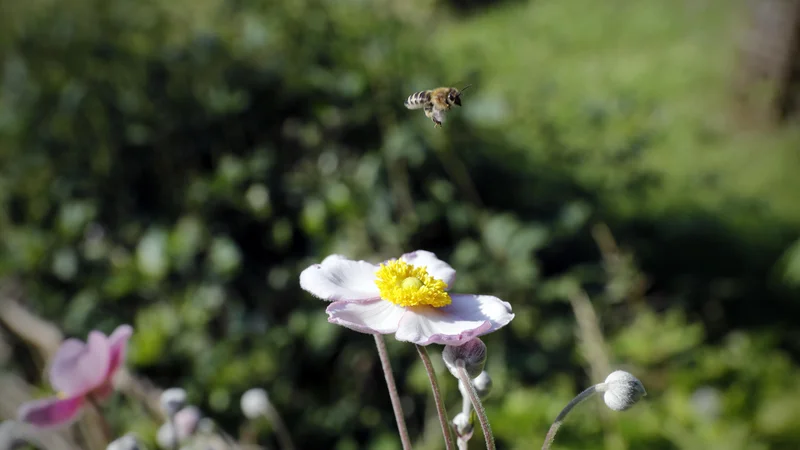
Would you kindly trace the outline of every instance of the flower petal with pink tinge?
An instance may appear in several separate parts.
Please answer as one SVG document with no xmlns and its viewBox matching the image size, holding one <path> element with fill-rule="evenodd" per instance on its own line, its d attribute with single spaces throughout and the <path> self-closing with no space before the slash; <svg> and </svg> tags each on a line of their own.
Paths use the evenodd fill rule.
<svg viewBox="0 0 800 450">
<path fill-rule="evenodd" d="M 368 302 L 359 303 L 349 302 L 336 302 L 327 307 L 326 311 L 329 316 L 328 321 L 363 333 L 372 334 L 383 334 L 394 333 L 397 329 L 401 319 L 407 310 L 388 301 L 382 300 L 375 300 Z"/>
<path fill-rule="evenodd" d="M 110 359 L 108 373 L 108 377 L 111 377 L 118 369 L 124 360 L 128 341 L 133 332 L 133 328 L 127 324 L 118 326 L 111 334 L 108 339 L 110 347 Z"/>
<path fill-rule="evenodd" d="M 47 428 L 58 427 L 67 425 L 77 418 L 84 402 L 84 396 L 77 396 L 64 399 L 50 398 L 29 402 L 24 404 L 20 407 L 18 417 L 20 421 L 42 428 Z"/>
<path fill-rule="evenodd" d="M 86 393 L 103 384 L 107 375 L 110 363 L 110 348 L 108 339 L 104 334 L 97 331 L 91 331 L 88 336 L 86 344 L 76 339 L 68 339 L 62 343 L 53 359 L 50 369 L 50 382 L 53 387 L 67 395 L 72 396 Z"/>
<path fill-rule="evenodd" d="M 435 254 L 431 252 L 423 250 L 419 250 L 402 255 L 400 260 L 417 267 L 426 267 L 426 271 L 433 277 L 443 281 L 447 284 L 447 289 L 451 288 L 456 276 L 456 271 L 447 263 L 437 258 Z"/>
<path fill-rule="evenodd" d="M 323 260 L 321 264 L 315 264 L 305 269 L 300 275 L 300 284 L 302 288 L 318 298 L 329 301 L 367 301 L 379 298 L 380 294 L 375 282 L 376 278 L 375 273 L 378 267 L 365 261 L 355 261 L 346 259 L 338 255 L 332 255 Z"/>
<path fill-rule="evenodd" d="M 425 307 L 407 308 L 407 313 L 403 316 L 395 335 L 398 340 L 411 342 L 421 345 L 428 345 L 433 343 L 445 345 L 461 345 L 473 338 L 492 332 L 508 324 L 514 317 L 510 304 L 492 296 L 483 295 L 451 294 L 452 304 L 441 308 Z"/>
</svg>

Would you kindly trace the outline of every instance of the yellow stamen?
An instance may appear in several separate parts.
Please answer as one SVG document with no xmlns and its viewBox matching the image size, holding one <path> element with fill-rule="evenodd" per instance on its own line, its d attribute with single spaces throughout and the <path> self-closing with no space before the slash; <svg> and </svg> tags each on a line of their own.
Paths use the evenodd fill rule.
<svg viewBox="0 0 800 450">
<path fill-rule="evenodd" d="M 446 283 L 433 277 L 427 272 L 425 267 L 417 267 L 400 260 L 394 260 L 380 266 L 376 274 L 377 278 L 375 282 L 379 289 L 382 298 L 400 306 L 407 307 L 429 305 L 437 308 L 449 305 L 452 301 L 449 295 L 445 290 Z"/>
</svg>

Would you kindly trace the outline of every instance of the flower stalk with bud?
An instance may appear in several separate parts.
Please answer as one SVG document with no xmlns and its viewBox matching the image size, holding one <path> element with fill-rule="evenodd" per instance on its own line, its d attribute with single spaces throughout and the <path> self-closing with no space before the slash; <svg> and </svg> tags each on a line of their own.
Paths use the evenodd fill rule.
<svg viewBox="0 0 800 450">
<path fill-rule="evenodd" d="M 175 415 L 185 406 L 187 394 L 182 388 L 169 388 L 164 391 L 160 398 L 160 406 L 162 411 L 166 416 L 168 420 L 168 425 L 171 429 L 175 438 L 170 440 L 169 447 L 173 450 L 177 450 L 179 444 L 178 443 L 176 426 L 175 421 Z"/>
<path fill-rule="evenodd" d="M 475 338 L 460 346 L 446 346 L 442 355 L 448 369 L 459 381 L 459 387 L 463 395 L 468 398 L 478 418 L 486 441 L 487 450 L 495 450 L 494 438 L 489 421 L 479 395 L 471 379 L 479 377 L 483 372 L 487 356 L 487 350 L 485 344 L 479 339 Z"/>
<path fill-rule="evenodd" d="M 624 411 L 632 407 L 646 392 L 641 382 L 630 373 L 619 370 L 610 374 L 603 382 L 585 389 L 566 405 L 556 418 L 546 435 L 542 450 L 549 450 L 561 425 L 570 411 L 576 406 L 596 393 L 602 393 L 604 401 L 609 408 L 616 411 Z"/>
<path fill-rule="evenodd" d="M 267 418 L 270 422 L 275 432 L 283 450 L 294 450 L 294 445 L 289 432 L 285 424 L 277 410 L 270 402 L 266 390 L 259 388 L 252 388 L 245 392 L 241 398 L 241 409 L 247 419 L 254 420 L 263 417 Z"/>
</svg>

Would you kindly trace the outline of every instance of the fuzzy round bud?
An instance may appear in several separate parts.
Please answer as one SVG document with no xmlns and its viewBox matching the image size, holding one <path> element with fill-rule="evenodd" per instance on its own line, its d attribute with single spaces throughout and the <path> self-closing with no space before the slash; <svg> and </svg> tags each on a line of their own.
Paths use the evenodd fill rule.
<svg viewBox="0 0 800 450">
<path fill-rule="evenodd" d="M 454 429 L 458 437 L 467 440 L 471 438 L 474 429 L 473 424 L 471 418 L 471 413 L 469 414 L 461 412 L 454 417 L 452 421 Z"/>
<path fill-rule="evenodd" d="M 270 406 L 268 396 L 265 390 L 260 388 L 253 388 L 244 393 L 241 398 L 241 408 L 245 416 L 251 420 L 267 414 Z"/>
<path fill-rule="evenodd" d="M 619 370 L 610 374 L 603 383 L 597 386 L 597 392 L 602 392 L 604 401 L 609 408 L 616 411 L 625 411 L 634 405 L 646 392 L 642 384 L 638 379 L 628 372 Z"/>
<path fill-rule="evenodd" d="M 188 406 L 183 408 L 174 415 L 173 421 L 178 440 L 183 441 L 193 435 L 197 429 L 200 420 L 202 415 L 198 407 L 192 406 Z"/>
<path fill-rule="evenodd" d="M 471 381 L 481 399 L 485 399 L 491 391 L 493 384 L 492 380 L 487 371 L 483 371 Z"/>
<path fill-rule="evenodd" d="M 214 434 L 219 431 L 214 421 L 208 418 L 202 418 L 198 423 L 197 430 L 200 434 L 207 435 Z"/>
<path fill-rule="evenodd" d="M 159 429 L 156 436 L 156 442 L 160 449 L 168 450 L 173 449 L 177 444 L 177 439 L 175 431 L 173 427 L 170 423 L 163 423 Z"/>
<path fill-rule="evenodd" d="M 462 361 L 469 377 L 473 378 L 478 376 L 484 368 L 487 357 L 487 349 L 484 343 L 479 339 L 475 338 L 459 346 L 446 345 L 442 354 L 443 359 L 449 371 L 458 379 L 458 361 Z"/>
<path fill-rule="evenodd" d="M 167 417 L 171 417 L 184 407 L 186 403 L 187 395 L 185 390 L 181 388 L 171 388 L 164 390 L 160 397 L 160 406 L 162 411 Z"/>
<path fill-rule="evenodd" d="M 137 439 L 134 435 L 127 434 L 115 440 L 108 444 L 105 450 L 144 450 L 145 448 Z"/>
</svg>

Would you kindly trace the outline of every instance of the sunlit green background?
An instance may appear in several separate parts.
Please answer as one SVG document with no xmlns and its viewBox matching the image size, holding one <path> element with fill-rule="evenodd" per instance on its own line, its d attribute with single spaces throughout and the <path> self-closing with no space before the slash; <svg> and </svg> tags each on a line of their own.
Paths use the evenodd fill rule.
<svg viewBox="0 0 800 450">
<path fill-rule="evenodd" d="M 0 275 L 22 279 L 29 307 L 75 336 L 127 322 L 135 326 L 128 367 L 161 386 L 184 386 L 193 402 L 235 435 L 242 420 L 238 396 L 252 386 L 266 388 L 300 449 L 400 449 L 372 338 L 327 323 L 323 304 L 298 288 L 298 272 L 332 252 L 375 261 L 420 248 L 431 250 L 458 269 L 455 291 L 494 294 L 513 304 L 516 320 L 486 339 L 495 390 L 486 403 L 500 449 L 539 449 L 550 422 L 567 402 L 608 368 L 629 370 L 642 380 L 649 395 L 629 412 L 612 413 L 596 399 L 576 409 L 560 432 L 555 449 L 797 449 L 800 445 L 800 201 L 800 130 L 797 125 L 755 126 L 738 112 L 733 93 L 740 41 L 748 20 L 745 0 L 512 0 L 492 2 L 433 0 L 5 0 L 0 8 Z M 387 338 L 413 438 L 419 450 L 443 448 L 429 387 L 413 346 Z M 451 112 L 442 130 L 402 103 L 410 93 L 437 86 L 471 84 L 460 109 Z M 157 425 L 120 398 L 111 403 L 109 416 L 117 434 L 132 430 L 152 442 Z M 10 369 L 49 393 L 22 342 L 18 341 Z M 438 363 L 452 417 L 462 404 L 454 381 Z M 599 320 L 574 315 L 586 293 Z M 605 342 L 578 336 L 598 326 Z M 275 436 L 265 427 L 259 438 L 274 448 Z M 478 431 L 469 448 L 485 448 Z"/>
</svg>

